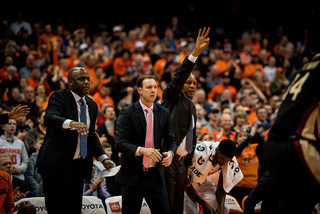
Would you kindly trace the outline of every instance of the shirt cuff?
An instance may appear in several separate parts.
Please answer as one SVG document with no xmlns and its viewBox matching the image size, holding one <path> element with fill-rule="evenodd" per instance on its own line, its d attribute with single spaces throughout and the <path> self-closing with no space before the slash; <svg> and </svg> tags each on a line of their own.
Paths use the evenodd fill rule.
<svg viewBox="0 0 320 214">
<path fill-rule="evenodd" d="M 104 154 L 100 156 L 99 155 L 98 160 L 102 163 L 105 159 L 109 159 L 107 155 L 105 154 Z"/>
<path fill-rule="evenodd" d="M 168 151 L 172 153 L 172 157 L 174 157 L 175 156 L 173 151 L 170 150 Z"/>
<path fill-rule="evenodd" d="M 141 147 L 139 146 L 136 151 L 135 154 L 135 156 L 140 156 L 140 151 Z"/>
<path fill-rule="evenodd" d="M 68 119 L 64 121 L 62 125 L 62 128 L 67 129 L 71 128 L 70 127 L 70 124 L 73 120 Z"/>
<path fill-rule="evenodd" d="M 194 63 L 196 63 L 196 61 L 198 57 L 196 57 L 191 54 L 188 56 L 188 60 Z"/>
</svg>

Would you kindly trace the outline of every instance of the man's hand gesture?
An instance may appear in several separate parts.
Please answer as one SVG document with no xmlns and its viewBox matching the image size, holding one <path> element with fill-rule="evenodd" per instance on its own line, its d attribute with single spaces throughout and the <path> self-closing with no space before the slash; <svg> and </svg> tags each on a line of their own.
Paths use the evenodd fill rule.
<svg viewBox="0 0 320 214">
<path fill-rule="evenodd" d="M 206 27 L 202 30 L 203 29 L 199 29 L 198 36 L 196 42 L 195 47 L 192 53 L 191 54 L 196 57 L 199 56 L 202 51 L 208 46 L 210 38 L 209 40 L 208 36 L 210 29 L 210 27 L 206 28 Z"/>
<path fill-rule="evenodd" d="M 8 114 L 8 118 L 10 119 L 14 119 L 18 118 L 22 116 L 26 116 L 30 111 L 30 107 L 29 109 L 28 105 L 23 105 L 19 104 L 19 105 L 12 109 Z"/>
</svg>

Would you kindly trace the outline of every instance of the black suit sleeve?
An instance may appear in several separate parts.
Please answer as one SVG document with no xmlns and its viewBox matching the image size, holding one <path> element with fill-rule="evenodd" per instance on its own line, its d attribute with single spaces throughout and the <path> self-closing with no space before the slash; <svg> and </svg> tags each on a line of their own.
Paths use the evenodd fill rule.
<svg viewBox="0 0 320 214">
<path fill-rule="evenodd" d="M 178 70 L 174 75 L 172 80 L 169 83 L 167 87 L 163 93 L 163 100 L 167 100 L 170 102 L 174 102 L 178 97 L 183 88 L 185 83 L 194 67 L 195 63 L 191 62 L 187 56 Z"/>
<path fill-rule="evenodd" d="M 8 114 L 6 113 L 4 114 L 0 114 L 0 124 L 4 124 L 8 123 L 9 117 L 8 119 Z"/>
<path fill-rule="evenodd" d="M 173 130 L 171 126 L 171 123 L 170 114 L 169 110 L 165 109 L 168 113 L 168 117 L 167 118 L 165 127 L 163 131 L 164 135 L 164 139 L 166 146 L 166 151 L 172 151 L 173 153 L 173 155 L 175 155 L 177 147 L 177 145 L 174 134 Z"/>
<path fill-rule="evenodd" d="M 131 156 L 135 156 L 135 153 L 138 147 L 139 146 L 134 145 L 129 143 L 129 135 L 131 131 L 130 125 L 129 122 L 129 112 L 125 108 L 121 110 L 118 118 L 116 124 L 115 143 L 116 150 L 122 153 L 123 153 L 127 154 Z"/>
<path fill-rule="evenodd" d="M 63 105 L 63 100 L 64 100 L 60 95 L 59 93 L 53 93 L 50 97 L 48 105 L 46 109 L 46 113 L 45 115 L 44 122 L 47 127 L 52 127 L 58 129 L 62 129 L 62 125 L 65 120 L 70 119 L 68 118 L 62 117 L 62 112 L 63 112 L 67 110 Z"/>
</svg>

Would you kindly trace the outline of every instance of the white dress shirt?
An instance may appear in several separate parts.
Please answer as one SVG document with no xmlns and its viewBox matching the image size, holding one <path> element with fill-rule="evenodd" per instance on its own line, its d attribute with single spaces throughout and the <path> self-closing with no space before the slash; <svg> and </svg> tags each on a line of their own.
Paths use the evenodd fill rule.
<svg viewBox="0 0 320 214">
<path fill-rule="evenodd" d="M 82 99 L 80 96 L 75 93 L 71 91 L 72 94 L 77 104 L 78 120 L 80 123 L 80 117 L 81 109 L 80 105 L 81 105 L 80 99 Z M 74 155 L 74 159 L 77 159 L 81 157 L 80 152 L 80 133 L 78 133 L 78 139 L 76 151 Z M 87 123 L 87 127 L 90 127 L 90 122 L 89 108 L 87 103 L 85 99 L 84 99 L 86 107 Z M 65 120 L 62 126 L 62 128 L 67 129 L 71 128 L 70 127 L 70 123 L 74 120 L 68 119 L 66 120 Z M 101 163 L 104 159 L 108 159 L 107 155 L 104 154 L 100 156 L 99 155 L 98 159 Z"/>
</svg>

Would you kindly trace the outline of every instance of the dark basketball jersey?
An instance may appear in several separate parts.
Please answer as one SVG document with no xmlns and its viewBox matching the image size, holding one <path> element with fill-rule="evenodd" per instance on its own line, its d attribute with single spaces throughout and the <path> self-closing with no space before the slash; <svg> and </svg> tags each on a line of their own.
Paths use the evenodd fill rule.
<svg viewBox="0 0 320 214">
<path fill-rule="evenodd" d="M 308 63 L 296 72 L 293 76 L 289 86 L 283 97 L 283 101 L 278 111 L 277 116 L 268 136 L 268 139 L 272 141 L 277 141 L 283 139 L 287 139 L 302 138 L 314 141 L 318 139 L 318 129 L 320 128 L 317 119 L 319 116 L 320 86 L 320 55 L 318 53 L 310 63 Z"/>
</svg>

